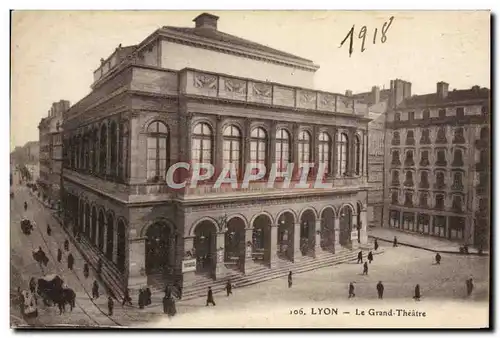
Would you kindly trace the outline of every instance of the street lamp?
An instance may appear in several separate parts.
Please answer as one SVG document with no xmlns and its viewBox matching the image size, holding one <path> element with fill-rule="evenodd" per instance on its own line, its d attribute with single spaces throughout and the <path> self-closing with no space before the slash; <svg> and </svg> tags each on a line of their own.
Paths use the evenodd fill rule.
<svg viewBox="0 0 500 338">
<path fill-rule="evenodd" d="M 219 227 L 219 228 L 222 232 L 226 232 L 227 230 L 227 218 L 228 220 L 227 214 L 225 214 L 221 216 L 217 219 L 217 223 Z"/>
</svg>

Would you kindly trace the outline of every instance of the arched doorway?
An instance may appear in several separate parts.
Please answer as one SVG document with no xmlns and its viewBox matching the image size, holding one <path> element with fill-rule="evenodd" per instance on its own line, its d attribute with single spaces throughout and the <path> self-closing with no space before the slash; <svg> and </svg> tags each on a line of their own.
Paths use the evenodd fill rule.
<svg viewBox="0 0 500 338">
<path fill-rule="evenodd" d="M 242 269 L 245 258 L 245 225 L 244 221 L 240 218 L 235 217 L 235 218 L 230 219 L 227 225 L 227 230 L 225 234 L 225 263 L 228 268 L 237 269 Z"/>
<path fill-rule="evenodd" d="M 352 209 L 349 205 L 345 205 L 339 212 L 340 234 L 339 239 L 341 246 L 350 246 L 351 242 L 352 221 L 353 215 Z"/>
<path fill-rule="evenodd" d="M 307 210 L 301 215 L 300 224 L 300 250 L 303 256 L 307 255 L 315 245 L 315 224 L 316 218 L 315 213 L 311 210 Z"/>
<path fill-rule="evenodd" d="M 324 210 L 321 215 L 321 248 L 326 251 L 335 252 L 335 213 L 333 209 L 329 207 Z"/>
<path fill-rule="evenodd" d="M 91 238 L 90 237 L 91 226 L 90 228 L 91 221 L 90 212 L 90 207 L 88 203 L 85 203 L 85 223 L 84 234 L 87 239 Z"/>
<path fill-rule="evenodd" d="M 116 263 L 118 268 L 122 273 L 125 272 L 126 252 L 126 228 L 125 224 L 123 220 L 119 220 L 117 226 L 117 261 Z"/>
<path fill-rule="evenodd" d="M 295 219 L 294 215 L 290 212 L 284 212 L 278 219 L 278 225 L 277 248 L 277 253 L 278 257 L 284 259 L 289 260 L 293 260 L 294 248 L 294 235 Z"/>
<path fill-rule="evenodd" d="M 172 258 L 173 258 L 175 244 L 174 243 L 174 233 L 172 227 L 162 222 L 156 222 L 147 229 L 146 236 L 146 270 L 147 274 L 167 273 L 172 268 L 173 262 Z"/>
<path fill-rule="evenodd" d="M 100 210 L 99 213 L 98 221 L 99 221 L 98 227 L 98 231 L 97 246 L 99 250 L 103 251 L 104 247 L 104 243 L 105 225 L 105 218 L 103 210 Z"/>
<path fill-rule="evenodd" d="M 95 206 L 93 208 L 92 206 L 91 225 L 91 231 L 90 238 L 91 242 L 94 246 L 96 245 L 97 229 L 97 210 Z"/>
<path fill-rule="evenodd" d="M 196 225 L 195 232 L 195 238 L 194 243 L 195 255 L 197 263 L 197 273 L 207 273 L 211 274 L 214 272 L 216 256 L 216 244 L 217 228 L 215 224 L 210 221 L 206 220 Z"/>
<path fill-rule="evenodd" d="M 390 226 L 394 228 L 399 228 L 400 226 L 400 212 L 396 210 L 391 210 L 390 213 Z"/>
<path fill-rule="evenodd" d="M 259 263 L 265 264 L 269 264 L 271 255 L 271 226 L 272 222 L 268 215 L 262 214 L 257 217 L 253 222 L 252 245 L 252 254 L 254 262 Z"/>
<path fill-rule="evenodd" d="M 113 256 L 114 244 L 114 217 L 112 213 L 110 212 L 107 217 L 106 239 L 106 256 L 108 260 L 112 261 Z"/>
</svg>

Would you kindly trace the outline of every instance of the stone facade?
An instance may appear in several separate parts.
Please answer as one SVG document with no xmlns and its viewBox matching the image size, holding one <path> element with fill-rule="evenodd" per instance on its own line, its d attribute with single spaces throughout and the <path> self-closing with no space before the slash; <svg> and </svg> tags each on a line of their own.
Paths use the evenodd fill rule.
<svg viewBox="0 0 500 338">
<path fill-rule="evenodd" d="M 448 84 L 439 82 L 436 93 L 406 98 L 387 116 L 386 151 L 386 176 L 385 205 L 388 211 L 384 223 L 402 230 L 446 238 L 477 247 L 487 247 L 489 242 L 490 140 L 489 89 L 474 87 L 472 89 L 448 91 Z"/>
<path fill-rule="evenodd" d="M 368 178 L 367 151 L 369 120 L 367 106 L 347 96 L 277 83 L 190 68 L 171 70 L 144 64 L 149 59 L 134 53 L 130 58 L 126 56 L 93 84 L 93 91 L 64 114 L 63 134 L 64 164 L 63 174 L 65 225 L 76 234 L 81 234 L 104 253 L 108 260 L 121 271 L 125 286 L 134 288 L 160 278 L 182 280 L 185 284 L 199 273 L 218 279 L 233 268 L 243 272 L 260 263 L 272 268 L 281 259 L 296 261 L 305 255 L 317 255 L 321 252 L 335 253 L 341 246 L 352 248 L 366 242 Z M 330 186 L 326 188 L 313 188 L 316 176 L 307 177 L 308 186 L 298 186 L 299 171 L 292 172 L 291 188 L 285 188 L 286 177 L 278 177 L 274 186 L 268 186 L 266 178 L 244 186 L 241 181 L 244 167 L 249 162 L 264 163 L 268 169 L 273 164 L 313 162 L 317 169 L 321 163 L 327 164 L 322 181 Z M 213 179 L 206 180 L 191 188 L 188 172 L 176 172 L 174 182 L 187 184 L 176 190 L 166 184 L 169 166 L 177 162 L 213 164 L 217 174 L 230 162 L 238 171 L 237 185 L 225 184 L 215 188 Z M 144 44 L 156 41 L 154 36 Z M 262 63 L 277 61 L 261 59 Z"/>
<path fill-rule="evenodd" d="M 62 132 L 63 112 L 69 109 L 70 104 L 69 101 L 61 100 L 61 101 L 53 103 L 47 117 L 42 119 L 39 124 L 39 139 L 40 145 L 39 164 L 39 178 L 37 182 L 40 188 L 41 197 L 46 200 L 55 207 L 58 207 L 60 202 L 60 185 L 62 170 Z"/>
</svg>

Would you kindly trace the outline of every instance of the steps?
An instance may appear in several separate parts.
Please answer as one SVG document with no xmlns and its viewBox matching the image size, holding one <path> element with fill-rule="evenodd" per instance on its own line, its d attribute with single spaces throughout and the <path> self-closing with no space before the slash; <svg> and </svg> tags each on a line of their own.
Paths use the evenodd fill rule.
<svg viewBox="0 0 500 338">
<path fill-rule="evenodd" d="M 342 248 L 336 253 L 323 252 L 315 258 L 308 256 L 303 256 L 299 261 L 295 263 L 283 260 L 279 260 L 272 269 L 266 266 L 257 267 L 247 274 L 230 270 L 228 275 L 218 280 L 214 280 L 210 278 L 199 276 L 194 280 L 184 285 L 182 295 L 182 300 L 188 300 L 206 296 L 207 289 L 210 285 L 214 293 L 223 292 L 228 278 L 235 288 L 239 288 L 278 278 L 286 277 L 290 270 L 295 274 L 309 271 L 325 267 L 332 266 L 352 261 L 356 261 L 359 250 L 371 250 L 365 246 L 356 250 L 351 250 Z M 152 287 L 152 294 L 153 301 L 161 301 L 163 295 L 164 285 Z M 379 250 L 372 253 L 375 255 L 383 254 L 383 250 Z"/>
</svg>

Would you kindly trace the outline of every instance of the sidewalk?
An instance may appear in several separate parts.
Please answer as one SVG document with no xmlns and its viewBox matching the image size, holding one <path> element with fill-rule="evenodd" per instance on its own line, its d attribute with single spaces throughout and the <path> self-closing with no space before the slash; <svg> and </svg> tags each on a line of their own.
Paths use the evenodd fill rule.
<svg viewBox="0 0 500 338">
<path fill-rule="evenodd" d="M 387 228 L 368 228 L 368 237 L 376 239 L 380 241 L 388 242 L 392 243 L 395 235 L 398 241 L 398 245 L 402 245 L 426 250 L 434 252 L 456 254 L 460 254 L 459 249 L 462 244 L 459 242 L 453 242 L 449 240 L 434 237 L 427 235 L 423 235 Z M 469 254 L 473 254 L 477 255 L 478 253 L 477 249 L 469 246 Z M 483 250 L 483 255 L 489 255 L 488 251 Z"/>
</svg>

